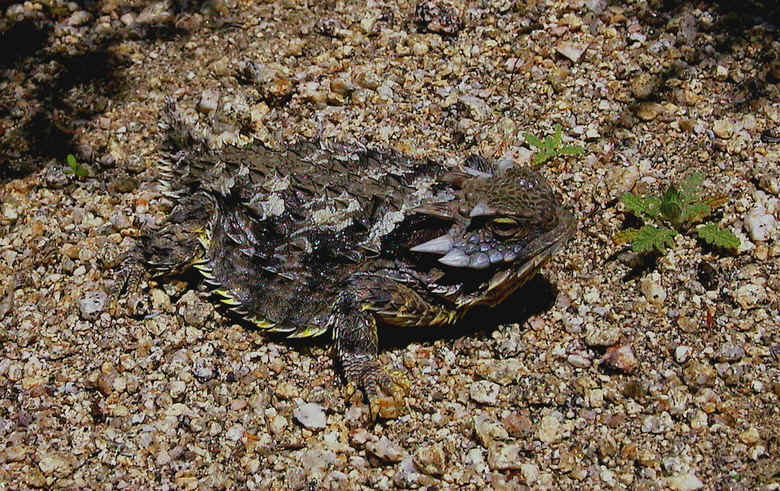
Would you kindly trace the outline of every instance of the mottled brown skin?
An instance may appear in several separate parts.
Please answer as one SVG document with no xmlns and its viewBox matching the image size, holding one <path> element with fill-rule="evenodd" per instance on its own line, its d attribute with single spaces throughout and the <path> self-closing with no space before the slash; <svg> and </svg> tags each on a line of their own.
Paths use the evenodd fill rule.
<svg viewBox="0 0 780 491">
<path fill-rule="evenodd" d="M 162 161 L 163 189 L 176 203 L 164 225 L 145 234 L 138 248 L 128 254 L 119 283 L 132 288 L 141 280 L 141 264 L 161 274 L 193 267 L 199 269 L 232 310 L 259 328 L 290 337 L 316 336 L 332 329 L 336 354 L 349 384 L 365 391 L 373 416 L 393 417 L 399 413 L 408 384 L 403 377 L 386 373 L 377 363 L 378 325 L 420 327 L 451 324 L 476 305 L 496 306 L 529 279 L 573 233 L 576 223 L 542 176 L 529 168 L 498 169 L 497 163 L 471 156 L 459 171 L 425 161 L 410 159 L 394 151 L 374 150 L 307 142 L 278 153 L 261 145 L 215 151 L 179 150 Z"/>
</svg>

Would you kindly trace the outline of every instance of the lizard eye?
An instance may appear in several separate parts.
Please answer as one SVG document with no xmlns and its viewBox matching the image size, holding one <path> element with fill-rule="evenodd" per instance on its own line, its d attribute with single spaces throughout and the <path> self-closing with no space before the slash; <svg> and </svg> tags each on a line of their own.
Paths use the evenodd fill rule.
<svg viewBox="0 0 780 491">
<path fill-rule="evenodd" d="M 518 223 L 513 219 L 504 217 L 494 219 L 491 223 L 491 228 L 493 232 L 497 235 L 507 237 L 515 234 L 517 229 Z"/>
</svg>

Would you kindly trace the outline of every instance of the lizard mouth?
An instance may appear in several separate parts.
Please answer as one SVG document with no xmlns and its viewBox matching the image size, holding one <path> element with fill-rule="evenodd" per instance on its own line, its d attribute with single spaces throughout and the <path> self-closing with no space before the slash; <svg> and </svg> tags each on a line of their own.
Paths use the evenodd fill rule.
<svg viewBox="0 0 780 491">
<path fill-rule="evenodd" d="M 456 237 L 446 234 L 410 248 L 410 252 L 427 253 L 439 255 L 438 262 L 449 267 L 483 270 L 493 267 L 500 270 L 498 274 L 508 271 L 517 273 L 526 269 L 535 270 L 563 246 L 574 234 L 576 227 L 575 217 L 567 210 L 560 210 L 556 226 L 530 240 L 512 242 L 499 240 L 495 236 L 475 233 L 462 237 Z"/>
</svg>

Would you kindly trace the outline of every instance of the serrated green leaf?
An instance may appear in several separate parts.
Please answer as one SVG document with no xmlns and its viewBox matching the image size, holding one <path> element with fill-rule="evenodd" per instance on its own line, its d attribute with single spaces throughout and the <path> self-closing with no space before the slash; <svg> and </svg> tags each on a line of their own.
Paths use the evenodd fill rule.
<svg viewBox="0 0 780 491">
<path fill-rule="evenodd" d="M 540 164 L 548 160 L 554 156 L 554 152 L 547 150 L 540 150 L 534 157 L 534 163 L 536 164 Z"/>
<path fill-rule="evenodd" d="M 708 204 L 704 202 L 698 202 L 685 205 L 680 216 L 680 222 L 687 223 L 695 223 L 699 222 L 711 214 L 712 210 Z"/>
<path fill-rule="evenodd" d="M 528 143 L 537 148 L 541 148 L 543 145 L 542 141 L 537 137 L 534 135 L 530 133 L 523 133 L 523 137 L 527 143 Z"/>
<path fill-rule="evenodd" d="M 616 233 L 613 237 L 614 242 L 619 245 L 632 242 L 635 240 L 640 231 L 639 229 L 635 228 L 627 228 Z"/>
<path fill-rule="evenodd" d="M 551 138 L 551 148 L 556 148 L 560 147 L 562 140 L 562 128 L 560 124 L 556 124 L 554 130 L 554 134 Z"/>
<path fill-rule="evenodd" d="M 585 152 L 585 148 L 578 146 L 564 146 L 558 150 L 558 154 L 563 155 L 577 155 L 581 154 Z"/>
<path fill-rule="evenodd" d="M 655 217 L 658 215 L 660 203 L 661 203 L 659 199 L 651 196 L 649 197 L 644 197 L 628 192 L 621 197 L 621 200 L 629 211 L 639 217 L 643 216 Z"/>
<path fill-rule="evenodd" d="M 700 173 L 694 173 L 690 175 L 680 183 L 680 192 L 683 201 L 688 202 L 697 201 L 699 193 L 704 181 L 704 175 Z"/>
<path fill-rule="evenodd" d="M 66 161 L 68 165 L 72 168 L 75 168 L 78 164 L 76 159 L 74 155 L 69 153 L 66 157 Z"/>
<path fill-rule="evenodd" d="M 88 170 L 85 167 L 77 166 L 75 170 L 75 174 L 79 177 L 87 177 L 89 174 Z"/>
<path fill-rule="evenodd" d="M 699 237 L 709 244 L 719 247 L 735 250 L 739 248 L 740 244 L 740 239 L 729 230 L 720 228 L 717 224 L 712 223 L 708 223 L 697 228 L 697 233 Z"/>
<path fill-rule="evenodd" d="M 649 225 L 645 225 L 639 231 L 632 243 L 632 249 L 636 252 L 644 253 L 652 251 L 654 249 L 665 254 L 666 247 L 674 245 L 674 237 L 677 233 L 673 230 L 665 227 L 658 227 Z"/>
</svg>

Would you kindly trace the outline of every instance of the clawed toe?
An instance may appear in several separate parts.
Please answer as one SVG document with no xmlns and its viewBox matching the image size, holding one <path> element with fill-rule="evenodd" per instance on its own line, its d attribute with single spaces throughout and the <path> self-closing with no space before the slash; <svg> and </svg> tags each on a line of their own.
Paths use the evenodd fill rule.
<svg viewBox="0 0 780 491">
<path fill-rule="evenodd" d="M 373 384 L 365 387 L 366 394 L 368 398 L 370 414 L 371 419 L 374 420 L 378 417 L 386 419 L 392 419 L 401 415 L 405 405 L 404 398 L 409 391 L 410 384 L 407 378 L 399 371 L 395 371 L 387 372 L 381 369 L 377 369 L 378 373 Z"/>
</svg>

